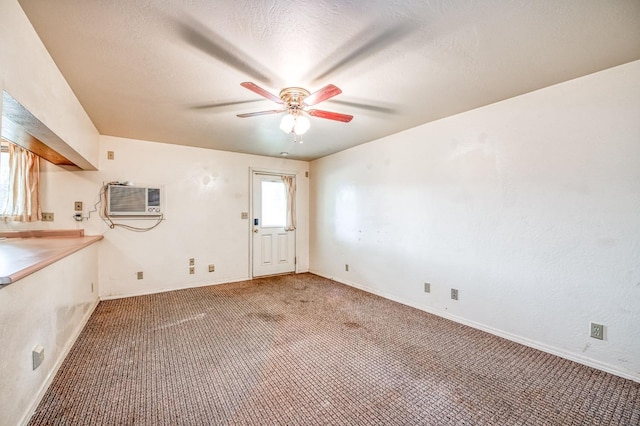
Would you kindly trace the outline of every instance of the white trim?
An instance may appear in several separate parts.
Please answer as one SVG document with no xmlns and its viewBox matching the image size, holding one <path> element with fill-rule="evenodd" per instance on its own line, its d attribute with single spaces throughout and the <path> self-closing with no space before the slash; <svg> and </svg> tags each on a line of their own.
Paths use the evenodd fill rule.
<svg viewBox="0 0 640 426">
<path fill-rule="evenodd" d="M 267 169 L 254 167 L 250 167 L 250 176 L 252 177 L 254 173 L 268 175 L 280 176 L 285 175 L 296 176 L 300 173 L 297 171 L 291 171 Z"/>
<path fill-rule="evenodd" d="M 229 280 L 227 281 L 222 281 L 193 283 L 189 285 L 185 286 L 183 285 L 174 287 L 157 289 L 152 289 L 134 293 L 115 295 L 100 296 L 100 301 L 107 300 L 114 300 L 132 297 L 163 293 L 168 292 L 192 288 L 195 288 L 227 284 L 236 282 L 249 281 L 253 278 L 249 277 L 244 277 L 242 278 Z"/>
<path fill-rule="evenodd" d="M 630 371 L 621 369 L 618 367 L 589 358 L 578 355 L 574 353 L 520 336 L 513 334 L 450 314 L 439 310 L 435 310 L 427 306 L 407 301 L 387 293 L 372 289 L 354 282 L 339 279 L 327 276 L 315 271 L 310 270 L 309 272 L 314 274 L 364 291 L 404 305 L 412 307 L 429 313 L 491 334 L 544 352 L 553 355 L 627 379 L 640 383 L 640 375 Z"/>
<path fill-rule="evenodd" d="M 100 301 L 114 300 L 132 297 L 163 293 L 168 292 L 182 290 L 192 288 L 196 288 L 221 285 L 253 280 L 253 278 L 248 276 L 242 278 L 223 281 L 197 283 L 186 286 L 183 285 L 169 288 L 157 289 L 128 294 L 116 295 L 101 296 Z M 310 271 L 306 270 L 295 273 L 307 273 Z M 286 275 L 284 274 L 275 274 L 278 275 Z M 264 276 L 259 278 L 265 278 Z"/>
<path fill-rule="evenodd" d="M 286 175 L 295 177 L 297 187 L 298 181 L 298 171 L 273 170 L 256 167 L 249 167 L 249 219 L 248 223 L 249 243 L 249 261 L 248 270 L 250 279 L 254 279 L 253 262 L 253 222 L 254 218 L 253 209 L 253 194 L 254 190 L 253 185 L 253 180 L 254 174 L 279 176 Z M 294 256 L 295 260 L 293 273 L 299 273 L 297 258 L 298 258 L 299 237 L 299 232 L 296 231 L 295 239 Z M 296 189 L 296 204 L 298 204 L 298 192 Z"/>
<path fill-rule="evenodd" d="M 30 420 L 56 375 L 59 369 L 69 353 L 101 299 L 96 298 L 93 303 L 74 330 L 70 339 L 68 339 L 63 349 L 60 353 L 47 377 L 38 390 L 32 402 L 22 418 L 19 422 L 20 425 L 26 425 Z"/>
</svg>

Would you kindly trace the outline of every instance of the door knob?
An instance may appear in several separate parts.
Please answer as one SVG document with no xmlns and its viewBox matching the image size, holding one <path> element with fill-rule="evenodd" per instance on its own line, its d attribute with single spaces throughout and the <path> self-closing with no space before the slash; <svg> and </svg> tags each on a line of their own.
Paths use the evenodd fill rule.
<svg viewBox="0 0 640 426">
<path fill-rule="evenodd" d="M 258 233 L 259 230 L 256 228 L 252 231 L 255 233 Z"/>
</svg>

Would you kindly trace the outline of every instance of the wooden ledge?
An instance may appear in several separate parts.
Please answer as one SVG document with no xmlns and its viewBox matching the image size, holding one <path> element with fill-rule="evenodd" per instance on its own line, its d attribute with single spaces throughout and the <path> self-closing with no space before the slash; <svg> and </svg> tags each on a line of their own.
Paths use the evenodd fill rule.
<svg viewBox="0 0 640 426">
<path fill-rule="evenodd" d="M 38 231 L 16 231 L 0 232 L 0 288 L 13 283 L 33 273 L 102 239 L 103 235 L 91 236 L 84 236 L 84 230 L 40 230 Z"/>
<path fill-rule="evenodd" d="M 32 238 L 55 237 L 84 237 L 84 229 L 78 229 L 76 230 L 34 230 L 12 231 L 0 231 L 0 238 Z"/>
</svg>

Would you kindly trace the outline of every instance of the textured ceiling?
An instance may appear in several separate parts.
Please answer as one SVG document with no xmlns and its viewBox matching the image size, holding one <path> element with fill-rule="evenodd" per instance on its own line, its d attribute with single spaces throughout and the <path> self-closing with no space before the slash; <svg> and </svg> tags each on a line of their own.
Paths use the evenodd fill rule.
<svg viewBox="0 0 640 426">
<path fill-rule="evenodd" d="M 19 0 L 25 12 L 76 95 L 101 134 L 271 156 L 287 151 L 290 158 L 314 159 L 415 126 L 640 58 L 640 0 L 515 0 L 511 1 L 467 0 L 315 0 L 311 1 L 199 0 Z M 316 108 L 355 115 L 349 124 L 311 117 L 311 128 L 300 145 L 279 129 L 280 114 L 238 119 L 235 114 L 274 109 L 276 105 L 239 85 L 250 80 L 277 95 L 284 86 L 301 86 L 313 92 L 332 82 L 344 91 Z"/>
</svg>

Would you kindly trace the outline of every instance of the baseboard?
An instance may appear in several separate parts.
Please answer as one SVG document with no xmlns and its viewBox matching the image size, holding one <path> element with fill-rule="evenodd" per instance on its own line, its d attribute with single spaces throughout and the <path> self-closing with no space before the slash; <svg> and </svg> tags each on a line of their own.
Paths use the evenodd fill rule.
<svg viewBox="0 0 640 426">
<path fill-rule="evenodd" d="M 56 360 L 46 379 L 38 390 L 34 399 L 29 408 L 19 423 L 21 425 L 26 425 L 30 420 L 52 382 L 63 362 L 65 360 L 71 349 L 93 313 L 99 302 L 97 297 L 74 330 L 71 336 L 66 343 L 62 351 Z"/>
<path fill-rule="evenodd" d="M 132 297 L 148 295 L 180 290 L 210 286 L 215 285 L 227 284 L 236 282 L 247 281 L 253 279 L 250 277 L 244 277 L 240 278 L 226 281 L 221 281 L 209 282 L 211 281 L 190 284 L 186 286 L 164 288 L 160 289 L 154 289 L 133 293 L 124 294 L 118 295 L 100 296 L 100 300 L 113 300 Z"/>
<path fill-rule="evenodd" d="M 200 283 L 196 283 L 185 286 L 150 290 L 136 293 L 132 293 L 124 295 L 119 295 L 101 296 L 99 300 L 114 300 L 124 298 L 155 294 L 167 292 L 192 288 L 196 288 L 209 286 L 216 285 L 228 284 L 237 282 L 248 281 L 254 279 L 251 277 L 243 277 L 241 278 L 223 281 L 210 282 Z M 303 271 L 296 271 L 295 274 L 307 273 L 308 269 Z"/>
<path fill-rule="evenodd" d="M 505 332 L 501 330 L 438 310 L 433 309 L 429 307 L 404 300 L 393 295 L 373 289 L 367 287 L 351 281 L 338 279 L 334 277 L 326 276 L 316 271 L 308 271 L 314 274 L 364 291 L 404 305 L 409 306 L 452 321 L 474 328 L 541 351 L 553 355 L 627 379 L 640 383 L 640 376 L 612 365 L 588 358 L 536 341 L 517 335 Z"/>
</svg>

